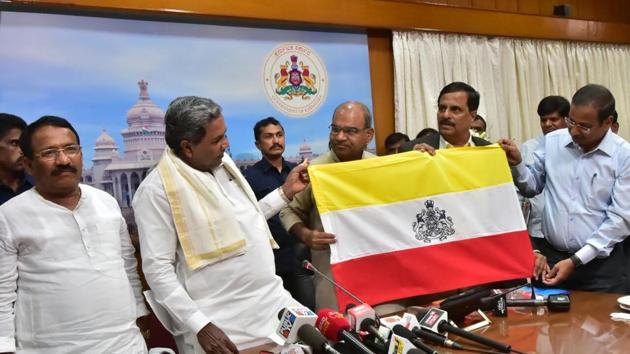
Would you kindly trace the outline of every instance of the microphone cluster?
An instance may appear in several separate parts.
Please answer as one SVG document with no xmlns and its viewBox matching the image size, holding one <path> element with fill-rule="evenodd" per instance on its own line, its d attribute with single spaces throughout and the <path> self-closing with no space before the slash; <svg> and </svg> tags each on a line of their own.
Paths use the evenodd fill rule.
<svg viewBox="0 0 630 354">
<path fill-rule="evenodd" d="M 458 321 L 483 303 L 495 304 L 497 297 L 484 289 L 476 289 L 452 298 L 439 308 L 431 308 L 416 315 L 406 314 L 402 317 L 394 316 L 380 320 L 372 308 L 335 282 L 322 274 L 309 261 L 304 261 L 303 266 L 321 275 L 336 287 L 345 292 L 361 304 L 347 308 L 347 319 L 340 313 L 331 309 L 322 309 L 316 314 L 306 308 L 286 308 L 278 315 L 281 320 L 277 333 L 289 343 L 301 342 L 309 346 L 314 354 L 347 354 L 437 354 L 438 352 L 426 343 L 459 350 L 473 350 L 447 338 L 449 333 L 502 352 L 508 353 L 512 352 L 511 346 L 471 333 L 456 326 L 448 319 L 452 311 Z M 331 345 L 331 342 L 344 344 Z"/>
</svg>

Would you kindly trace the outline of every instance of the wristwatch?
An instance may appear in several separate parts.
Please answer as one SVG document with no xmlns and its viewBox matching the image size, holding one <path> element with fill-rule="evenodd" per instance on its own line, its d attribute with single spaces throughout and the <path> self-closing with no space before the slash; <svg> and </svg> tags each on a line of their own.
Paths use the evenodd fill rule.
<svg viewBox="0 0 630 354">
<path fill-rule="evenodd" d="M 583 265 L 583 264 L 579 257 L 577 257 L 574 253 L 570 258 L 570 259 L 573 263 L 576 268 Z"/>
</svg>

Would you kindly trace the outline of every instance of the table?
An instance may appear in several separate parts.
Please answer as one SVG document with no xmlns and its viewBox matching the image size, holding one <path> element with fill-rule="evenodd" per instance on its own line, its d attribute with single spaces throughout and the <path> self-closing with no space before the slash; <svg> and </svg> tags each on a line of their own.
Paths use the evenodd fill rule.
<svg viewBox="0 0 630 354">
<path fill-rule="evenodd" d="M 510 307 L 508 317 L 499 317 L 489 316 L 493 322 L 490 326 L 474 332 L 476 333 L 510 345 L 514 349 L 527 353 L 583 354 L 613 354 L 630 353 L 630 322 L 619 322 L 610 320 L 610 312 L 623 312 L 617 305 L 616 299 L 623 295 L 573 291 L 571 295 L 571 308 L 570 312 L 558 313 L 548 312 L 546 307 L 530 308 L 521 307 L 515 308 Z M 240 352 L 244 354 L 257 354 L 262 350 L 269 350 L 274 345 L 265 345 Z M 465 351 L 453 350 L 436 346 L 435 349 L 444 354 L 469 353 Z M 467 345 L 471 343 L 463 339 L 459 340 L 455 335 L 449 337 Z"/>
</svg>

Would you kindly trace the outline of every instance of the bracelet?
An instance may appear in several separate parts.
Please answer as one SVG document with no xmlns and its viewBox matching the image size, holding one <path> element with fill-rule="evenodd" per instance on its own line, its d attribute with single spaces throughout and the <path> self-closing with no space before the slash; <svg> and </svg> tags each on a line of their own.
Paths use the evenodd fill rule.
<svg viewBox="0 0 630 354">
<path fill-rule="evenodd" d="M 278 188 L 279 192 L 279 193 L 281 197 L 287 204 L 291 202 L 291 201 L 286 195 L 283 190 L 282 186 Z"/>
<path fill-rule="evenodd" d="M 543 254 L 538 250 L 533 250 L 533 253 L 538 254 Z"/>
</svg>

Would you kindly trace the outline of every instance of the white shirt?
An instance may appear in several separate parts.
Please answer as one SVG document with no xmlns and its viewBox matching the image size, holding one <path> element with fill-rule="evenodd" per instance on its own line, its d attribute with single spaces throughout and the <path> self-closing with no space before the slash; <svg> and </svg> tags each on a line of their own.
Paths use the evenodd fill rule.
<svg viewBox="0 0 630 354">
<path fill-rule="evenodd" d="M 43 198 L 34 188 L 19 195 L 0 207 L 0 352 L 11 352 L 17 349 L 17 353 L 146 353 L 145 343 L 135 323 L 136 318 L 148 313 L 143 301 L 134 252 L 123 217 L 115 200 L 107 193 L 81 184 L 81 198 L 73 211 Z"/>
<path fill-rule="evenodd" d="M 196 340 L 196 334 L 210 321 L 223 331 L 237 346 L 239 350 L 268 342 L 267 336 L 274 332 L 279 321 L 276 314 L 286 306 L 302 306 L 283 288 L 281 279 L 275 275 L 274 257 L 266 229 L 266 219 L 274 215 L 286 204 L 277 190 L 261 200 L 260 205 L 264 215 L 258 213 L 253 203 L 238 184 L 227 173 L 221 165 L 210 177 L 215 179 L 224 194 L 231 203 L 225 207 L 232 208 L 234 216 L 245 234 L 247 244 L 244 254 L 192 271 L 186 265 L 184 254 L 177 237 L 171 211 L 158 170 L 152 171 L 141 184 L 134 198 L 133 207 L 139 231 L 144 273 L 157 302 L 167 310 L 174 324 L 184 333 L 185 348 L 179 348 L 187 353 L 203 353 Z"/>
<path fill-rule="evenodd" d="M 538 238 L 544 238 L 542 230 L 542 215 L 544 208 L 544 189 L 541 193 L 531 198 L 526 198 L 519 194 L 522 203 L 529 203 L 528 214 L 526 220 L 528 232 L 531 237 Z M 539 136 L 539 137 L 531 139 L 522 144 L 521 149 L 523 160 L 526 164 L 533 164 L 534 160 L 534 152 L 538 147 L 540 143 L 544 140 L 544 135 Z"/>
</svg>

